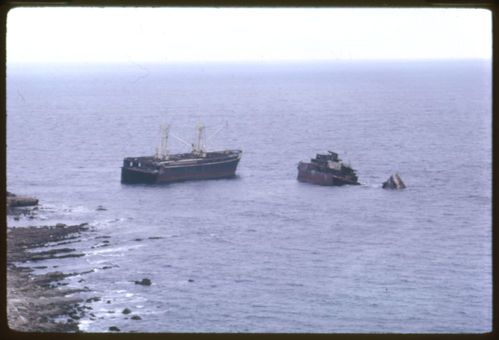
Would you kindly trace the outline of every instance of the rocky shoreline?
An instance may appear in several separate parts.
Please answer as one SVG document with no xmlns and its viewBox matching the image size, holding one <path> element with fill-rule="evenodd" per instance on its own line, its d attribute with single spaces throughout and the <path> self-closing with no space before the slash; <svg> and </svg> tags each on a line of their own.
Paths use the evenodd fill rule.
<svg viewBox="0 0 499 340">
<path fill-rule="evenodd" d="M 41 275 L 35 275 L 31 268 L 23 266 L 23 263 L 70 257 L 85 256 L 66 245 L 80 237 L 80 234 L 89 230 L 89 226 L 85 224 L 67 226 L 63 224 L 58 224 L 54 226 L 30 227 L 16 227 L 8 228 L 7 235 L 7 314 L 9 328 L 16 331 L 29 332 L 79 332 L 78 321 L 85 313 L 87 307 L 83 305 L 84 300 L 76 293 L 89 292 L 89 288 L 75 289 L 64 288 L 63 278 L 83 273 L 63 273 L 59 271 L 48 272 Z M 50 250 L 42 250 L 48 245 L 55 246 Z M 38 268 L 45 268 L 43 265 Z"/>
<path fill-rule="evenodd" d="M 98 270 L 105 270 L 117 267 L 108 263 L 98 268 L 87 268 L 80 272 L 59 271 L 59 263 L 50 260 L 73 258 L 76 267 L 82 268 L 78 258 L 86 256 L 86 250 L 110 246 L 110 236 L 85 234 L 97 231 L 86 223 L 71 225 L 60 223 L 49 225 L 14 226 L 16 221 L 25 220 L 39 221 L 38 199 L 29 197 L 36 201 L 36 205 L 7 205 L 7 214 L 10 220 L 7 230 L 7 315 L 8 328 L 15 332 L 71 333 L 82 332 L 80 325 L 106 317 L 93 310 L 92 304 L 101 302 L 103 298 L 85 285 L 69 288 L 68 277 L 92 273 Z M 122 310 L 123 318 L 135 321 L 143 319 L 127 307 Z M 106 313 L 113 314 L 120 311 L 112 303 L 112 299 L 106 299 Z M 148 278 L 130 280 L 130 284 L 149 286 L 153 283 Z M 97 243 L 76 249 L 72 247 L 81 241 L 94 243 L 93 239 Z M 112 324 L 107 327 L 107 332 L 122 332 L 120 328 Z M 106 210 L 103 206 L 98 206 L 96 211 Z M 10 197 L 27 197 L 29 196 L 19 196 L 9 193 Z M 152 236 L 147 239 L 161 239 L 162 237 Z M 78 283 L 85 282 L 85 278 L 79 278 Z"/>
</svg>

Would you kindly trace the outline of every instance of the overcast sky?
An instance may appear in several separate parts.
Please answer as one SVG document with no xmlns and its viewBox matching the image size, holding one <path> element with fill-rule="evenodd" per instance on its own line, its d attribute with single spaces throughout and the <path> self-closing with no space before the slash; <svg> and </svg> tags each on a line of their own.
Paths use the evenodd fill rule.
<svg viewBox="0 0 499 340">
<path fill-rule="evenodd" d="M 221 8 L 38 8 L 17 8 L 8 13 L 7 30 L 7 62 L 12 63 L 55 62 L 146 62 L 211 61 L 270 61 L 366 59 L 492 58 L 491 12 L 480 9 L 337 9 Z"/>
</svg>

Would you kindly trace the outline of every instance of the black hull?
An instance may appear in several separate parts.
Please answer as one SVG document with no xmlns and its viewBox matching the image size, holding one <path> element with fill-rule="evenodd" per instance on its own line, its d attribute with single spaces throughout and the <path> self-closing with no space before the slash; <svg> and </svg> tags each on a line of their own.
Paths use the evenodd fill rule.
<svg viewBox="0 0 499 340">
<path fill-rule="evenodd" d="M 127 184 L 135 184 L 139 183 L 150 184 L 160 184 L 196 180 L 206 180 L 213 179 L 234 178 L 235 174 L 240 157 L 222 161 L 206 162 L 201 164 L 185 165 L 161 166 L 156 170 L 140 169 L 133 167 L 122 167 L 121 176 L 121 182 Z"/>
<path fill-rule="evenodd" d="M 152 184 L 156 183 L 157 178 L 157 174 L 152 172 L 144 171 L 139 171 L 138 169 L 122 167 L 121 174 L 121 183 L 128 184 L 137 184 L 141 183 L 148 184 Z"/>
</svg>

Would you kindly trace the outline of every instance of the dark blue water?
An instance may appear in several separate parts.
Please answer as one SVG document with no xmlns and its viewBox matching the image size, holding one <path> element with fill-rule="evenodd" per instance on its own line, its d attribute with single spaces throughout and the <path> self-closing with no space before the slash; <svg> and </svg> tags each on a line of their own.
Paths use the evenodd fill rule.
<svg viewBox="0 0 499 340">
<path fill-rule="evenodd" d="M 186 332 L 486 332 L 491 330 L 491 66 L 488 61 L 431 61 L 423 62 L 343 62 L 316 64 L 251 64 L 159 65 L 143 64 L 88 66 L 82 65 L 9 66 L 7 84 L 7 174 L 9 191 L 38 196 L 42 204 L 36 219 L 7 220 L 10 226 L 21 225 L 88 222 L 95 229 L 72 246 L 87 253 L 83 258 L 48 261 L 48 270 L 82 271 L 92 269 L 93 273 L 67 278 L 71 287 L 87 286 L 103 299 L 91 304 L 95 317 L 82 320 L 82 330 L 100 332 L 117 325 L 122 331 Z M 152 155 L 159 142 L 159 125 L 169 121 L 172 133 L 192 141 L 199 121 L 206 123 L 208 135 L 227 122 L 229 127 L 208 142 L 209 149 L 239 148 L 244 151 L 236 179 L 180 183 L 164 186 L 120 185 L 120 165 L 125 156 Z M 358 171 L 361 187 L 321 187 L 296 182 L 297 163 L 325 150 L 336 151 Z M 405 191 L 381 190 L 381 183 L 397 170 L 408 186 Z M 187 151 L 183 144 L 171 139 L 171 152 Z M 126 307 L 143 319 L 131 320 L 120 312 Z M 132 281 L 150 277 L 152 286 L 135 285 Z M 109 246 L 100 243 L 103 236 L 109 236 Z M 99 204 L 108 210 L 97 211 Z"/>
</svg>

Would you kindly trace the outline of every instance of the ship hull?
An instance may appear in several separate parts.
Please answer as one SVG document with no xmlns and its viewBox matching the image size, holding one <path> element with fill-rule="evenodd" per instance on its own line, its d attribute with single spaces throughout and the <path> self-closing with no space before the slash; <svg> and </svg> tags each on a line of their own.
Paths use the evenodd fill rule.
<svg viewBox="0 0 499 340">
<path fill-rule="evenodd" d="M 121 172 L 121 182 L 125 184 L 137 184 L 141 183 L 148 184 L 152 184 L 156 183 L 158 175 L 156 173 L 145 171 L 141 171 L 137 169 L 129 168 L 122 167 Z"/>
<path fill-rule="evenodd" d="M 300 162 L 298 169 L 298 173 L 297 180 L 301 182 L 315 184 L 315 185 L 330 186 L 355 185 L 359 185 L 359 183 L 355 180 L 348 178 L 336 176 L 331 173 L 323 172 L 316 170 L 314 166 L 309 163 Z"/>
<path fill-rule="evenodd" d="M 151 170 L 143 169 L 139 169 L 135 167 L 122 167 L 121 178 L 121 182 L 127 184 L 135 184 L 139 183 L 150 184 L 161 184 L 185 181 L 231 178 L 235 177 L 237 166 L 241 157 L 233 158 L 223 160 L 199 162 L 199 164 L 179 165 L 174 165 L 168 166 L 160 165 L 157 169 Z"/>
</svg>

